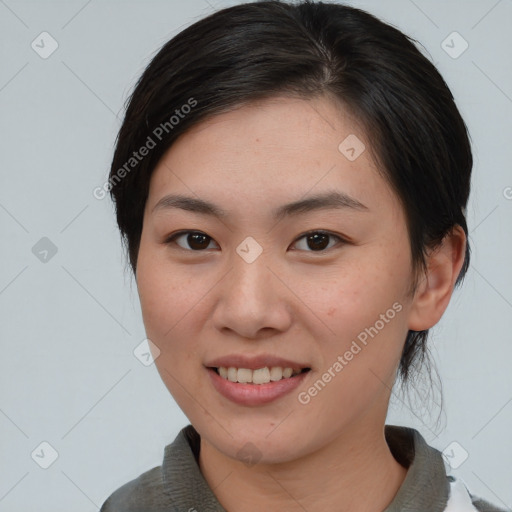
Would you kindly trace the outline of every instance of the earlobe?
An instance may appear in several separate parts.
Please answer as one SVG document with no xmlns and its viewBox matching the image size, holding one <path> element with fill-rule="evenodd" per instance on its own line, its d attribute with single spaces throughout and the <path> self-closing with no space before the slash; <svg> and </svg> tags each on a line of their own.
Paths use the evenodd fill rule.
<svg viewBox="0 0 512 512">
<path fill-rule="evenodd" d="M 434 326 L 441 318 L 448 305 L 454 289 L 455 283 L 464 262 L 466 245 L 466 236 L 463 229 L 457 225 L 446 235 L 441 244 L 430 252 L 427 257 L 427 271 L 420 279 L 411 306 L 409 318 L 409 329 L 416 331 L 426 330 Z"/>
</svg>

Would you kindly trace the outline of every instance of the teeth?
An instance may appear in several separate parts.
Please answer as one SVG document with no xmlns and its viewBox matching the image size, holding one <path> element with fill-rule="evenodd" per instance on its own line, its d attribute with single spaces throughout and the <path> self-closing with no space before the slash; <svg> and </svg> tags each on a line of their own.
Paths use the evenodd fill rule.
<svg viewBox="0 0 512 512">
<path fill-rule="evenodd" d="M 282 379 L 283 375 L 283 369 L 280 367 L 272 367 L 270 371 L 270 380 L 273 381 L 277 381 Z"/>
<path fill-rule="evenodd" d="M 278 381 L 284 378 L 289 378 L 300 373 L 300 371 L 295 371 L 289 367 L 284 368 L 280 367 L 266 367 L 254 370 L 243 368 L 227 367 L 219 367 L 217 369 L 220 376 L 232 382 L 259 384 L 265 384 L 274 381 Z"/>
<path fill-rule="evenodd" d="M 227 369 L 227 379 L 231 381 L 232 382 L 237 382 L 237 369 L 233 367 L 231 367 Z"/>
<path fill-rule="evenodd" d="M 249 369 L 239 368 L 237 371 L 237 382 L 244 383 L 248 383 L 252 382 L 252 378 L 253 371 Z"/>
<path fill-rule="evenodd" d="M 252 374 L 252 383 L 255 384 L 262 384 L 270 382 L 270 372 L 267 366 L 264 368 L 258 369 L 251 372 Z M 239 372 L 241 371 L 239 368 Z"/>
</svg>

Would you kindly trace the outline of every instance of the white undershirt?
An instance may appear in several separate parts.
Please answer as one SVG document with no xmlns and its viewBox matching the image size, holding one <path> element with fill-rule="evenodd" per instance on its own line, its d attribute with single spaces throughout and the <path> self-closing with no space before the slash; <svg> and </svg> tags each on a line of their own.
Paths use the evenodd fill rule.
<svg viewBox="0 0 512 512">
<path fill-rule="evenodd" d="M 478 510 L 473 506 L 472 501 L 466 486 L 463 480 L 460 478 L 450 482 L 450 495 L 444 512 L 478 512 Z"/>
</svg>

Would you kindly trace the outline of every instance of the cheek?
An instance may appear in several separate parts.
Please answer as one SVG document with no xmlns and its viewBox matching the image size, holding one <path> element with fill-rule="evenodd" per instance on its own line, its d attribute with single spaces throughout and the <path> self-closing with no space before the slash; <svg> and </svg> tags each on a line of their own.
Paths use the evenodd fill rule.
<svg viewBox="0 0 512 512">
<path fill-rule="evenodd" d="M 391 278 L 387 287 L 383 286 L 381 292 L 376 293 L 375 284 L 370 278 L 375 278 L 375 273 L 367 273 L 367 281 L 360 274 L 353 274 L 323 287 L 323 292 L 317 295 L 325 301 L 325 322 L 335 334 L 325 335 L 325 329 L 318 321 L 310 325 L 310 330 L 315 330 L 314 335 L 321 358 L 321 364 L 313 380 L 300 390 L 299 402 L 304 405 L 304 412 L 316 418 L 330 418 L 329 422 L 320 419 L 326 429 L 336 429 L 339 421 L 347 421 L 363 413 L 376 401 L 384 400 L 394 383 L 396 366 L 399 361 L 407 330 L 406 309 L 396 284 Z"/>
<path fill-rule="evenodd" d="M 376 375 L 389 383 L 400 355 L 407 331 L 407 311 L 408 303 L 404 292 L 409 284 L 408 261 L 406 257 L 397 253 L 380 251 L 362 256 L 355 262 L 341 266 L 329 275 L 324 275 L 320 281 L 309 278 L 303 282 L 303 293 L 309 296 L 308 302 L 312 310 L 319 312 L 317 316 L 325 322 L 316 321 L 309 324 L 322 354 L 322 371 L 332 370 L 338 375 L 344 374 L 332 387 L 333 391 L 344 380 L 343 388 L 350 382 L 348 389 L 357 390 L 355 396 L 362 396 L 379 383 Z M 337 372 L 332 367 L 338 359 L 338 355 L 342 357 L 343 370 Z M 332 400 L 338 400 L 340 395 L 335 393 Z M 349 401 L 352 393 L 344 397 Z M 343 389 L 338 390 L 343 396 Z"/>
<path fill-rule="evenodd" d="M 325 320 L 325 325 L 331 328 L 329 337 L 337 337 L 341 336 L 346 339 L 355 336 L 361 330 L 375 323 L 381 314 L 385 314 L 398 300 L 403 306 L 404 292 L 408 284 L 408 277 L 403 271 L 405 265 L 400 262 L 393 263 L 383 257 L 377 258 L 370 257 L 359 257 L 357 262 L 343 261 L 343 264 L 331 269 L 327 272 L 323 269 L 308 273 L 307 277 L 303 277 L 297 281 L 296 295 L 301 297 L 305 305 L 320 318 Z"/>
<path fill-rule="evenodd" d="M 164 352 L 172 345 L 174 350 L 180 347 L 173 341 L 187 339 L 184 333 L 184 329 L 187 324 L 188 316 L 197 308 L 199 299 L 203 294 L 201 280 L 191 278 L 189 274 L 170 268 L 168 261 L 157 251 L 150 251 L 141 245 L 137 267 L 137 284 L 143 319 L 147 335 Z"/>
<path fill-rule="evenodd" d="M 193 279 L 179 271 L 173 271 L 153 253 L 147 259 L 143 249 L 140 254 L 137 269 L 137 283 L 146 335 L 159 348 L 159 355 L 155 360 L 155 364 L 162 380 L 177 403 L 183 410 L 188 411 L 193 407 L 190 396 L 200 387 L 200 374 L 190 369 L 201 365 L 201 356 L 199 350 L 199 338 L 193 330 L 201 323 L 195 321 L 200 310 L 199 300 L 205 292 L 202 288 L 200 279 Z"/>
</svg>

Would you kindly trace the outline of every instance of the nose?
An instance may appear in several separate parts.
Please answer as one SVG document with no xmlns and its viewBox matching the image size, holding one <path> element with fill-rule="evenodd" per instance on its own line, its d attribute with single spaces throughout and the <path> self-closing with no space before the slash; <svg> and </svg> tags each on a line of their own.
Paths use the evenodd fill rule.
<svg viewBox="0 0 512 512">
<path fill-rule="evenodd" d="M 279 277 L 279 270 L 266 259 L 263 254 L 254 261 L 249 263 L 237 255 L 232 259 L 233 263 L 232 268 L 218 284 L 217 291 L 218 295 L 213 316 L 214 327 L 225 333 L 231 332 L 246 339 L 259 339 L 269 337 L 285 331 L 289 328 L 292 322 L 292 309 L 289 301 L 292 295 L 283 282 Z"/>
</svg>

